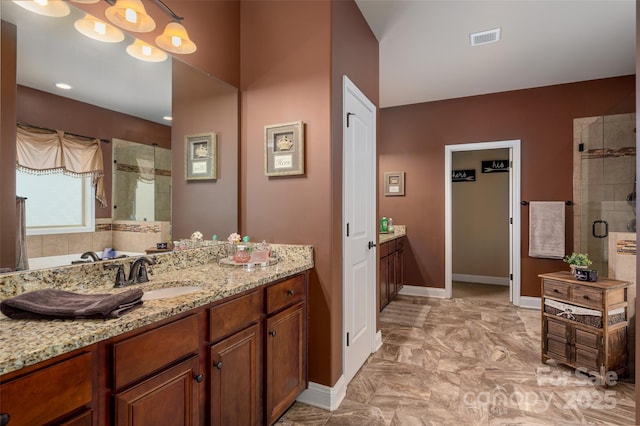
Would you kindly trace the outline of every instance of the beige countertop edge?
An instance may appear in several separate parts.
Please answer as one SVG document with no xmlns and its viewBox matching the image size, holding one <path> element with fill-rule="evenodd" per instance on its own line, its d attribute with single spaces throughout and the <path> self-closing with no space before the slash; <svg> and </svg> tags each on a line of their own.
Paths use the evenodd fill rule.
<svg viewBox="0 0 640 426">
<path fill-rule="evenodd" d="M 396 239 L 406 236 L 406 231 L 403 227 L 403 229 L 396 229 L 394 233 L 393 234 L 389 233 L 379 233 L 379 242 L 380 244 Z"/>
<path fill-rule="evenodd" d="M 138 287 L 147 290 L 180 285 L 191 285 L 203 287 L 200 291 L 168 299 L 145 301 L 142 306 L 118 318 L 106 320 L 101 319 L 63 320 L 14 320 L 0 314 L 0 376 L 54 357 L 125 333 L 243 292 L 274 281 L 282 279 L 313 268 L 313 260 L 303 260 L 282 261 L 275 265 L 262 268 L 250 268 L 221 266 L 214 263 L 149 277 L 151 282 L 117 289 L 112 287 L 78 291 L 86 293 L 116 293 Z"/>
</svg>

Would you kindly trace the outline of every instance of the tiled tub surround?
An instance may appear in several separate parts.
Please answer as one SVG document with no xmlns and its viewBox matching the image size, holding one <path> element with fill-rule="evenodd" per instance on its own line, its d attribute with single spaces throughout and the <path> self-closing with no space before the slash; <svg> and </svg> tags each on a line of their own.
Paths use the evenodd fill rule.
<svg viewBox="0 0 640 426">
<path fill-rule="evenodd" d="M 13 320 L 0 314 L 0 375 L 8 373 L 39 362 L 173 316 L 271 282 L 294 275 L 314 267 L 312 246 L 271 244 L 280 261 L 272 266 L 251 268 L 217 265 L 218 257 L 226 255 L 226 244 L 220 243 L 208 247 L 148 256 L 156 262 L 148 268 L 150 282 L 118 289 L 113 288 L 115 271 L 105 268 L 105 264 L 124 264 L 127 272 L 132 258 L 66 267 L 0 275 L 0 299 L 5 299 L 24 292 L 44 288 L 54 288 L 82 293 L 117 293 L 136 287 L 148 290 L 179 286 L 199 286 L 202 290 L 174 298 L 145 301 L 141 307 L 117 319 L 103 320 Z"/>
<path fill-rule="evenodd" d="M 170 231 L 170 221 L 114 221 L 110 218 L 106 219 L 96 219 L 95 231 L 91 232 L 27 236 L 27 249 L 31 269 L 38 267 L 38 260 L 32 262 L 32 259 L 44 257 L 62 256 L 91 251 L 101 254 L 105 248 L 112 248 L 118 251 L 144 253 L 146 248 L 153 247 L 159 242 L 165 242 L 169 239 Z"/>
<path fill-rule="evenodd" d="M 392 233 L 380 233 L 379 236 L 379 244 L 382 244 L 389 241 L 406 236 L 406 226 L 404 225 L 394 225 L 394 232 Z"/>
</svg>

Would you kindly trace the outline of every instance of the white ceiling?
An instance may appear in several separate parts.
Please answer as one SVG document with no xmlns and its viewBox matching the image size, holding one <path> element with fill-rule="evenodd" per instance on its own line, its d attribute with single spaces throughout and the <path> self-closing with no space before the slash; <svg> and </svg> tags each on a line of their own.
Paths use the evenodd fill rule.
<svg viewBox="0 0 640 426">
<path fill-rule="evenodd" d="M 635 74 L 635 0 L 540 0 L 536 1 L 514 0 L 487 1 L 437 0 L 355 0 L 380 44 L 380 107 L 387 107 L 595 79 Z M 495 43 L 471 47 L 468 34 L 500 27 L 502 32 L 501 40 Z"/>
</svg>

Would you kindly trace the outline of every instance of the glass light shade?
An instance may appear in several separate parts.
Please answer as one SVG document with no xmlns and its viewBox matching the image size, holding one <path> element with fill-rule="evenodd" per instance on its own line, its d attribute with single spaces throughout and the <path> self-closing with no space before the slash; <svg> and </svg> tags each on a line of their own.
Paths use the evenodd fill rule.
<svg viewBox="0 0 640 426">
<path fill-rule="evenodd" d="M 92 4 L 97 3 L 101 0 L 71 0 L 76 3 L 87 4 Z"/>
<path fill-rule="evenodd" d="M 78 20 L 74 23 L 74 27 L 82 34 L 92 39 L 104 42 L 116 43 L 124 40 L 124 34 L 117 28 L 112 25 L 98 19 L 88 14 L 83 18 Z"/>
<path fill-rule="evenodd" d="M 140 40 L 136 39 L 135 42 L 128 46 L 126 50 L 128 54 L 137 59 L 149 62 L 161 62 L 167 59 L 168 56 L 167 53 Z"/>
<path fill-rule="evenodd" d="M 189 54 L 194 52 L 198 49 L 195 44 L 189 37 L 185 27 L 178 22 L 173 21 L 168 23 L 162 34 L 156 37 L 155 41 L 158 46 L 164 50 L 172 53 L 183 54 Z"/>
<path fill-rule="evenodd" d="M 155 21 L 147 13 L 141 0 L 117 0 L 116 4 L 107 8 L 105 12 L 106 17 L 115 25 L 123 29 L 136 32 L 149 32 L 156 28 Z"/>
<path fill-rule="evenodd" d="M 61 17 L 69 15 L 70 9 L 66 2 L 59 0 L 14 0 L 14 3 L 34 13 L 51 17 Z"/>
</svg>

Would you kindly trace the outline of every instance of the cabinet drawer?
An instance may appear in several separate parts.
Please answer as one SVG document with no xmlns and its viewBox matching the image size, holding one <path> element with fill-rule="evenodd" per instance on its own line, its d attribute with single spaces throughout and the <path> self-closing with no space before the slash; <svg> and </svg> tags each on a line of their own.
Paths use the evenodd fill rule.
<svg viewBox="0 0 640 426">
<path fill-rule="evenodd" d="M 0 388 L 0 411 L 10 414 L 10 425 L 31 425 L 46 424 L 91 402 L 92 398 L 92 353 L 85 353 L 34 372 L 20 378 L 2 384 Z"/>
<path fill-rule="evenodd" d="M 544 280 L 544 295 L 559 299 L 569 300 L 569 290 L 570 286 L 564 283 L 550 280 Z"/>
<path fill-rule="evenodd" d="M 233 332 L 240 330 L 250 324 L 257 321 L 261 318 L 262 310 L 262 291 L 255 291 L 241 297 L 214 307 L 210 309 L 210 341 L 213 342 Z"/>
<path fill-rule="evenodd" d="M 118 389 L 161 368 L 166 366 L 184 356 L 198 351 L 198 315 L 193 315 L 114 344 L 113 349 L 113 372 L 114 388 Z"/>
<path fill-rule="evenodd" d="M 582 286 L 574 286 L 573 291 L 572 297 L 572 301 L 585 305 L 591 306 L 597 308 L 602 307 L 603 295 L 600 289 L 591 288 Z"/>
<path fill-rule="evenodd" d="M 299 275 L 266 288 L 266 305 L 267 315 L 304 298 L 305 288 L 305 279 L 304 275 Z"/>
<path fill-rule="evenodd" d="M 580 329 L 575 329 L 575 343 L 579 345 L 583 345 L 583 346 L 597 350 L 599 346 L 598 343 L 600 338 L 600 334 Z"/>
<path fill-rule="evenodd" d="M 385 257 L 389 254 L 390 243 L 388 242 L 387 242 L 379 245 L 379 258 L 381 259 Z"/>
</svg>

